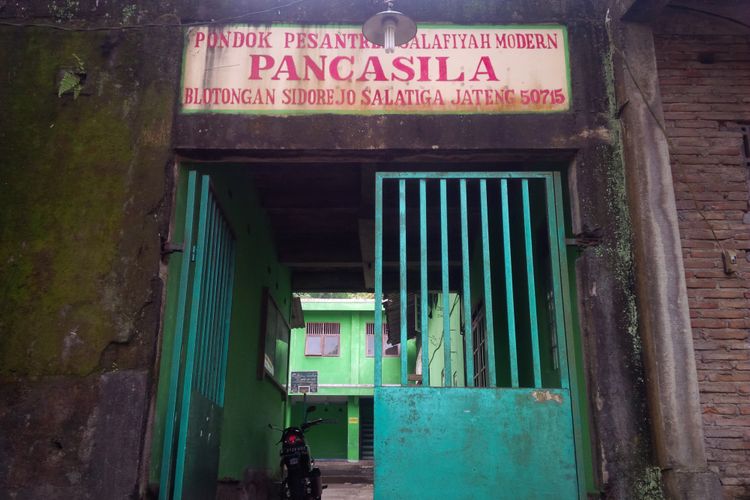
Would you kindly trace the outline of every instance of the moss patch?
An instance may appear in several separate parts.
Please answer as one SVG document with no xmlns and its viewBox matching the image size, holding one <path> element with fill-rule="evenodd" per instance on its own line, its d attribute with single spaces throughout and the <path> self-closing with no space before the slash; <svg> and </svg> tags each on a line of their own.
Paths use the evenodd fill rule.
<svg viewBox="0 0 750 500">
<path fill-rule="evenodd" d="M 117 270 L 123 258 L 121 247 L 132 221 L 127 218 L 131 204 L 139 202 L 138 169 L 152 169 L 163 178 L 163 165 L 152 165 L 157 148 L 163 156 L 169 146 L 173 90 L 157 84 L 142 85 L 134 75 L 145 73 L 133 55 L 142 53 L 142 35 L 126 35 L 114 40 L 106 33 L 66 33 L 17 29 L 0 31 L 0 45 L 14 47 L 14 51 L 0 51 L 0 105 L 4 118 L 0 124 L 0 201 L 0 297 L 0 378 L 61 373 L 87 374 L 97 367 L 102 350 L 117 337 L 115 310 L 126 284 Z M 73 54 L 79 56 L 90 75 L 78 100 L 69 94 L 57 97 L 60 70 L 69 65 Z M 155 185 L 161 197 L 162 180 Z M 147 289 L 147 281 L 135 285 Z M 166 132 L 155 125 L 159 121 Z"/>
</svg>

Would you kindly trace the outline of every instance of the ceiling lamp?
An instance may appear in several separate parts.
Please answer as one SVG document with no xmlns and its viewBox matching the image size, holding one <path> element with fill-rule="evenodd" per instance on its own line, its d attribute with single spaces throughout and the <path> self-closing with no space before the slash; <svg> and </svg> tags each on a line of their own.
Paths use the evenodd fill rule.
<svg viewBox="0 0 750 500">
<path fill-rule="evenodd" d="M 417 27 L 415 22 L 403 13 L 393 10 L 393 1 L 387 1 L 387 10 L 377 13 L 366 21 L 363 26 L 362 31 L 365 38 L 370 42 L 376 45 L 384 46 L 386 53 L 393 53 L 396 47 L 407 43 L 414 38 L 417 32 Z"/>
</svg>

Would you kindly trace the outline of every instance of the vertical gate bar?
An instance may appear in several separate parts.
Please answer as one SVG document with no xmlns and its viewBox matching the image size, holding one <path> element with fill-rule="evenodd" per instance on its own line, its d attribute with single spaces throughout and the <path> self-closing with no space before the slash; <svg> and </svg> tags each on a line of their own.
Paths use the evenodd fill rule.
<svg viewBox="0 0 750 500">
<path fill-rule="evenodd" d="M 427 303 L 428 297 L 427 242 L 426 198 L 426 179 L 419 179 L 420 195 L 420 279 L 421 283 L 420 290 L 421 333 L 422 353 L 422 386 L 429 386 L 429 342 L 428 319 L 428 307 Z"/>
<path fill-rule="evenodd" d="M 567 352 L 565 334 L 564 307 L 562 295 L 561 273 L 559 255 L 560 247 L 558 227 L 562 222 L 557 220 L 556 203 L 553 178 L 549 176 L 545 181 L 546 195 L 548 232 L 551 250 L 550 254 L 552 274 L 555 330 L 557 338 L 558 356 L 560 370 L 561 388 L 570 389 L 569 373 L 567 367 Z"/>
<path fill-rule="evenodd" d="M 578 404 L 579 398 L 579 388 L 576 380 L 577 366 L 575 353 L 573 349 L 574 344 L 573 339 L 573 323 L 571 298 L 569 292 L 567 253 L 565 243 L 565 225 L 563 209 L 563 193 L 560 172 L 554 172 L 553 177 L 555 197 L 556 224 L 558 235 L 558 252 L 560 268 L 564 320 L 565 326 L 565 337 L 571 349 L 569 357 L 566 362 L 570 380 L 570 390 L 572 405 L 573 423 L 575 446 L 577 457 L 576 463 L 577 467 L 579 498 L 586 498 L 586 493 L 584 465 L 580 453 L 583 449 L 582 418 Z"/>
<path fill-rule="evenodd" d="M 212 196 L 213 203 L 217 214 L 215 221 L 215 235 L 216 241 L 215 245 L 216 255 L 213 265 L 214 268 L 212 280 L 212 286 L 215 290 L 212 299 L 211 324 L 209 341 L 208 376 L 206 391 L 209 399 L 215 400 L 217 385 L 217 364 L 218 347 L 217 342 L 218 338 L 217 317 L 220 305 L 219 301 L 220 297 L 221 264 L 224 241 L 222 233 L 223 225 L 223 217 L 218 206 L 217 200 Z"/>
<path fill-rule="evenodd" d="M 222 220 L 220 237 L 222 242 L 221 245 L 222 250 L 219 268 L 220 272 L 218 281 L 219 297 L 217 303 L 217 311 L 215 317 L 216 352 L 215 369 L 216 375 L 213 389 L 214 401 L 219 406 L 219 396 L 222 374 L 221 369 L 221 365 L 224 346 L 224 322 L 225 304 L 228 299 L 227 284 L 229 278 L 228 273 L 228 258 L 230 250 L 231 241 L 228 234 L 227 222 Z"/>
<path fill-rule="evenodd" d="M 407 329 L 408 325 L 407 308 L 408 303 L 407 286 L 406 230 L 406 183 L 405 179 L 399 179 L 399 281 L 400 291 L 399 295 L 400 317 L 400 365 L 401 385 L 404 386 L 408 385 L 407 345 Z"/>
<path fill-rule="evenodd" d="M 542 388 L 540 354 L 535 283 L 533 255 L 533 246 L 531 228 L 530 201 L 529 198 L 529 184 L 528 179 L 522 179 L 523 214 L 525 243 L 525 251 L 529 308 L 530 323 L 532 350 L 532 356 L 534 379 L 534 388 Z"/>
<path fill-rule="evenodd" d="M 451 345 L 450 316 L 449 277 L 448 241 L 447 200 L 447 183 L 445 179 L 440 179 L 441 235 L 441 258 L 443 309 L 443 337 L 444 359 L 444 387 L 452 387 Z"/>
<path fill-rule="evenodd" d="M 489 247 L 488 212 L 487 189 L 486 179 L 480 179 L 481 224 L 483 265 L 486 335 L 487 357 L 487 367 L 489 379 L 488 384 L 489 387 L 496 387 L 497 383 L 496 378 L 496 369 L 494 339 L 494 331 L 493 308 L 491 277 L 491 265 Z"/>
<path fill-rule="evenodd" d="M 506 179 L 501 179 L 501 188 L 502 221 L 503 231 L 504 262 L 505 278 L 507 320 L 511 382 L 513 388 L 519 387 L 518 363 L 517 358 L 517 348 L 515 320 L 515 310 L 513 290 L 513 280 L 512 259 L 510 237 L 509 212 L 508 199 L 508 187 Z"/>
<path fill-rule="evenodd" d="M 202 294 L 199 301 L 192 306 L 199 308 L 199 313 L 198 318 L 199 324 L 196 342 L 197 342 L 196 363 L 196 385 L 201 393 L 205 395 L 205 373 L 207 362 L 206 355 L 208 338 L 208 322 L 210 303 L 209 298 L 211 286 L 210 274 L 211 272 L 211 260 L 213 256 L 213 246 L 214 240 L 212 231 L 215 213 L 209 202 L 206 226 L 206 232 L 207 238 L 205 250 L 205 260 L 206 264 L 204 267 L 204 285 L 202 289 Z"/>
<path fill-rule="evenodd" d="M 228 266 L 228 282 L 226 290 L 228 297 L 224 308 L 223 333 L 223 345 L 221 363 L 221 373 L 219 393 L 219 406 L 223 407 L 224 403 L 226 380 L 227 363 L 230 335 L 231 317 L 234 279 L 235 261 L 235 246 L 230 234 L 229 239 L 230 248 Z"/>
<path fill-rule="evenodd" d="M 374 387 L 377 388 L 382 385 L 382 344 L 383 338 L 382 334 L 383 328 L 382 300 L 383 296 L 382 281 L 382 272 L 383 268 L 382 264 L 383 250 L 382 246 L 383 228 L 383 178 L 376 174 L 375 189 L 375 273 L 375 287 L 374 308 L 375 312 L 374 325 Z"/>
<path fill-rule="evenodd" d="M 191 260 L 197 175 L 195 171 L 189 171 L 188 176 L 187 198 L 183 234 L 183 248 L 179 282 L 178 300 L 175 330 L 171 352 L 167 409 L 165 420 L 165 428 L 160 476 L 160 500 L 167 500 L 171 489 L 171 475 L 174 431 L 179 377 L 180 371 L 186 307 Z"/>
<path fill-rule="evenodd" d="M 222 315 L 223 303 L 225 299 L 225 293 L 224 282 L 226 278 L 226 270 L 224 264 L 226 259 L 227 243 L 225 226 L 226 222 L 221 214 L 218 223 L 218 246 L 219 250 L 218 255 L 216 284 L 217 292 L 215 301 L 213 317 L 212 340 L 213 345 L 211 366 L 212 372 L 212 382 L 210 388 L 211 400 L 218 404 L 219 378 L 220 359 L 221 357 L 222 331 L 220 327 Z"/>
<path fill-rule="evenodd" d="M 217 231 L 219 216 L 218 208 L 212 194 L 209 194 L 209 217 L 207 229 L 205 280 L 204 290 L 205 290 L 203 309 L 201 348 L 197 356 L 200 362 L 198 375 L 200 383 L 200 390 L 202 394 L 210 398 L 210 392 L 212 373 L 213 329 L 213 319 L 217 289 L 216 284 L 217 261 L 220 244 Z"/>
<path fill-rule="evenodd" d="M 217 405 L 220 401 L 220 394 L 223 377 L 222 364 L 226 345 L 225 330 L 226 302 L 230 300 L 231 290 L 228 289 L 228 284 L 230 280 L 230 259 L 232 251 L 233 242 L 228 220 L 224 218 L 222 240 L 224 249 L 222 263 L 222 280 L 220 284 L 223 293 L 217 320 L 217 344 L 218 348 L 217 355 L 217 378 L 215 390 Z"/>
<path fill-rule="evenodd" d="M 473 342 L 472 333 L 471 308 L 470 275 L 470 261 L 468 239 L 467 191 L 467 183 L 466 179 L 460 179 L 460 186 L 461 231 L 462 247 L 463 296 L 462 298 L 464 313 L 464 335 L 465 349 L 466 371 L 466 387 L 474 387 L 474 382 Z"/>
<path fill-rule="evenodd" d="M 206 223 L 208 209 L 209 179 L 208 175 L 202 175 L 201 180 L 200 206 L 196 252 L 196 259 L 193 288 L 192 293 L 191 310 L 184 365 L 183 390 L 178 436 L 174 486 L 174 498 L 182 498 L 182 489 L 185 470 L 184 465 L 187 448 L 187 436 L 189 421 L 189 412 L 192 393 L 195 362 L 196 338 L 198 323 L 198 308 L 197 304 L 200 299 L 205 261 Z"/>
</svg>

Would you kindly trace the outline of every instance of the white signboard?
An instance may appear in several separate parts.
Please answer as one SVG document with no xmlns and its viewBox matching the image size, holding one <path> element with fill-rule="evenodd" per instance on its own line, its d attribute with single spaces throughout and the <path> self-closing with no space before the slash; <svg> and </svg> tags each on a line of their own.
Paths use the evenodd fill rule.
<svg viewBox="0 0 750 500">
<path fill-rule="evenodd" d="M 182 113 L 245 113 L 285 115 L 319 113 L 368 114 L 442 114 L 562 112 L 570 109 L 570 83 L 566 29 L 557 25 L 521 26 L 488 26 L 420 25 L 416 38 L 389 55 L 381 47 L 370 44 L 363 36 L 359 27 L 348 26 L 233 25 L 188 28 L 184 55 L 181 106 Z"/>
</svg>

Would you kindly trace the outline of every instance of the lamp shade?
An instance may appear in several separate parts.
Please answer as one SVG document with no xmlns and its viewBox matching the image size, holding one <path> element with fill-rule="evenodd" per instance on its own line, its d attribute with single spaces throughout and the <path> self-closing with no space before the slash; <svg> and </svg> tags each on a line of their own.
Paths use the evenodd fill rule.
<svg viewBox="0 0 750 500">
<path fill-rule="evenodd" d="M 394 47 L 405 44 L 415 37 L 417 30 L 416 24 L 411 18 L 400 12 L 389 9 L 388 10 L 377 13 L 366 21 L 363 26 L 362 31 L 365 38 L 370 42 L 376 45 L 384 46 L 387 52 L 393 52 Z"/>
</svg>

